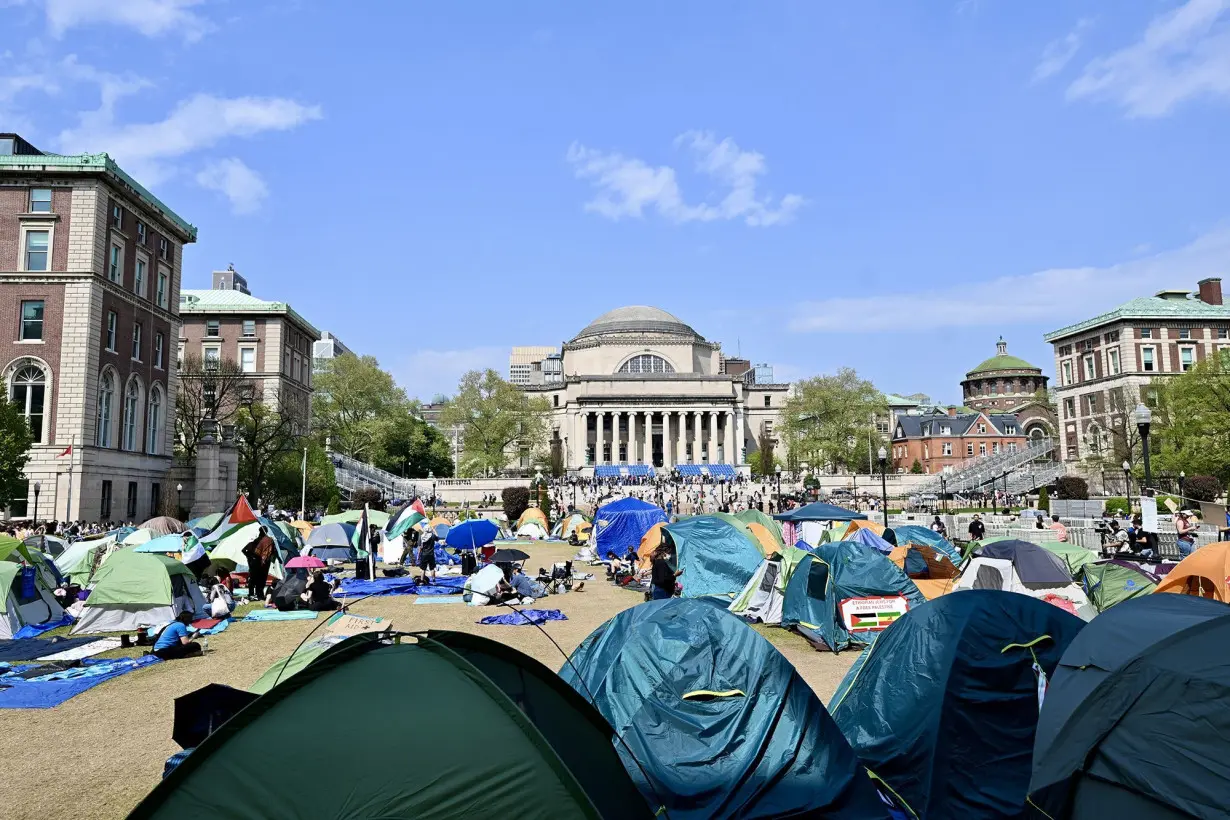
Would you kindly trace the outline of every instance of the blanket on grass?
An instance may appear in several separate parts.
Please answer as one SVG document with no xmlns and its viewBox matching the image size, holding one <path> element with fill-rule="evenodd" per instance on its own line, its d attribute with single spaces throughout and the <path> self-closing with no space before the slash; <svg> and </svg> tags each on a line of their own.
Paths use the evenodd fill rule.
<svg viewBox="0 0 1230 820">
<path fill-rule="evenodd" d="M 549 621 L 556 621 L 567 620 L 567 616 L 558 610 L 524 609 L 518 612 L 484 617 L 476 623 L 490 625 L 539 625 Z"/>
<path fill-rule="evenodd" d="M 0 676 L 0 701 L 0 709 L 13 708 L 52 708 L 106 681 L 143 667 L 162 662 L 156 656 L 148 655 L 139 657 L 104 660 L 85 659 L 81 666 L 44 676 L 25 680 Z"/>
</svg>

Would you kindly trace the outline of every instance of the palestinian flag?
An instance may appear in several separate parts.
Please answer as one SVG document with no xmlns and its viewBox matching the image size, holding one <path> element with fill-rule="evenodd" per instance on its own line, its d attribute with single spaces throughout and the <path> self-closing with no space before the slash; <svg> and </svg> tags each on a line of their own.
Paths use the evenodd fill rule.
<svg viewBox="0 0 1230 820">
<path fill-rule="evenodd" d="M 210 531 L 198 539 L 201 544 L 210 545 L 220 540 L 242 525 L 258 522 L 258 517 L 252 509 L 245 496 L 241 494 L 228 511 Z"/>
<path fill-rule="evenodd" d="M 389 520 L 385 528 L 386 536 L 390 539 L 400 537 L 412 527 L 423 521 L 427 520 L 428 516 L 420 500 L 415 499 L 397 510 Z"/>
</svg>

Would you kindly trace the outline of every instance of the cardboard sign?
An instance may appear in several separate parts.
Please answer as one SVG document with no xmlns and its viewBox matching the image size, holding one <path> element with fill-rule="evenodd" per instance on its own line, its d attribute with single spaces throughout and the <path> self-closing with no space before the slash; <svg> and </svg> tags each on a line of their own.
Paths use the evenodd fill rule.
<svg viewBox="0 0 1230 820">
<path fill-rule="evenodd" d="M 1158 511 L 1156 498 L 1145 496 L 1139 500 L 1141 508 L 1142 530 L 1148 533 L 1158 533 Z"/>
<path fill-rule="evenodd" d="M 382 618 L 362 616 L 339 612 L 331 617 L 322 632 L 321 638 L 334 638 L 339 639 L 367 632 L 390 630 L 393 623 Z"/>
<path fill-rule="evenodd" d="M 909 608 L 908 600 L 901 596 L 875 596 L 843 599 L 839 604 L 839 610 L 847 631 L 853 633 L 882 631 L 906 613 Z"/>
</svg>

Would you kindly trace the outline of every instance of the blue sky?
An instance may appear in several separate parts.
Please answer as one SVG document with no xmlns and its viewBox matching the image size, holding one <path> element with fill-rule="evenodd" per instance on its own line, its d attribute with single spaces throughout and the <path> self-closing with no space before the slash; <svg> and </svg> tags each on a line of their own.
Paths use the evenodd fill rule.
<svg viewBox="0 0 1230 820">
<path fill-rule="evenodd" d="M 509 345 L 560 343 L 608 308 L 651 303 L 673 312 L 704 334 L 792 379 L 851 365 L 885 390 L 958 400 L 960 380 L 1004 335 L 1013 351 L 1053 371 L 1042 333 L 1162 287 L 1193 287 L 1202 276 L 1230 273 L 1230 162 L 1230 0 L 1100 0 L 903 2 L 566 2 L 354 3 L 224 0 L 0 0 L 0 130 L 18 130 L 46 151 L 107 151 L 201 231 L 185 256 L 185 287 L 206 287 L 210 270 L 234 263 L 262 298 L 282 299 L 360 352 L 376 354 L 414 396 L 449 390 L 464 369 L 489 365 L 505 371 Z"/>
</svg>

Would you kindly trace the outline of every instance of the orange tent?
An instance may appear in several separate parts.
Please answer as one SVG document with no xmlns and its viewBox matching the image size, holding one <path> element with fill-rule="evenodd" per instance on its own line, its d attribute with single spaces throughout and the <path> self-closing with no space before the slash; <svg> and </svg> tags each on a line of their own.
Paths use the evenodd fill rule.
<svg viewBox="0 0 1230 820">
<path fill-rule="evenodd" d="M 1184 594 L 1215 599 L 1224 603 L 1230 603 L 1230 542 L 1217 542 L 1201 547 L 1180 562 L 1155 588 L 1154 593 L 1169 593 Z"/>
<path fill-rule="evenodd" d="M 521 515 L 518 520 L 517 525 L 518 529 L 528 521 L 535 520 L 542 525 L 544 529 L 549 531 L 549 527 L 547 517 L 544 511 L 536 507 L 528 507 Z"/>
<path fill-rule="evenodd" d="M 747 530 L 755 537 L 761 552 L 764 556 L 768 556 L 780 551 L 783 547 L 783 543 L 779 542 L 769 529 L 760 523 L 754 521 L 746 524 Z"/>
<path fill-rule="evenodd" d="M 847 540 L 856 532 L 860 529 L 870 529 L 875 535 L 882 536 L 886 528 L 881 524 L 871 520 L 852 520 L 843 536 L 842 540 Z"/>
<path fill-rule="evenodd" d="M 641 569 L 649 569 L 652 563 L 652 554 L 661 545 L 664 523 L 659 523 L 652 526 L 642 538 L 637 551 L 639 565 Z"/>
<path fill-rule="evenodd" d="M 889 555 L 889 560 L 904 570 L 907 556 L 911 549 L 915 550 L 926 560 L 926 570 L 921 572 L 907 573 L 926 599 L 931 600 L 951 591 L 960 575 L 960 571 L 947 557 L 930 546 L 913 544 L 895 547 Z"/>
</svg>

